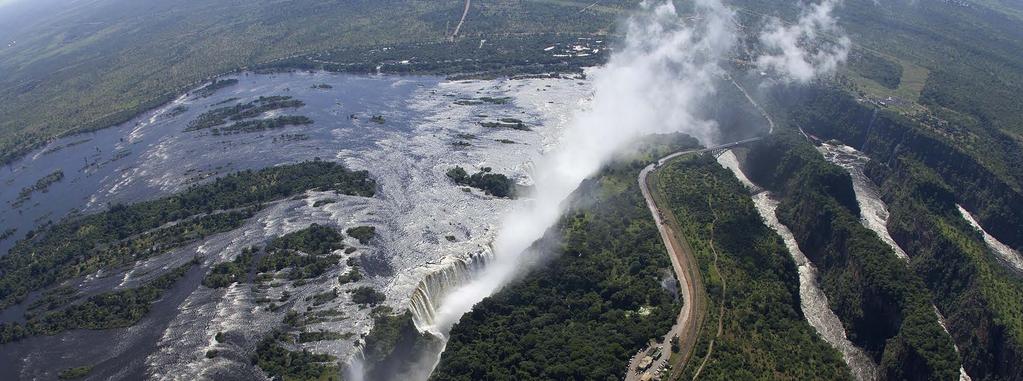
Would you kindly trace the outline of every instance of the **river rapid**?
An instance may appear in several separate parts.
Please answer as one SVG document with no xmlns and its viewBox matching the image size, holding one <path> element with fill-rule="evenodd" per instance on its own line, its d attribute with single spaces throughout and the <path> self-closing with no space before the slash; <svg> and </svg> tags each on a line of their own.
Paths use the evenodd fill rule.
<svg viewBox="0 0 1023 381">
<path fill-rule="evenodd" d="M 285 310 L 305 311 L 313 305 L 304 298 L 336 288 L 375 287 L 387 296 L 386 304 L 399 313 L 410 308 L 412 297 L 427 278 L 456 264 L 486 255 L 501 217 L 523 201 L 493 197 L 452 185 L 444 173 L 457 164 L 472 172 L 485 166 L 529 186 L 531 164 L 554 143 L 569 115 L 590 94 L 589 82 L 579 78 L 470 81 L 449 81 L 434 77 L 365 76 L 323 73 L 245 74 L 233 76 L 240 82 L 205 98 L 194 92 L 116 127 L 58 139 L 2 171 L 0 230 L 16 229 L 14 235 L 0 242 L 2 254 L 29 231 L 74 214 L 99 212 L 114 203 L 128 203 L 162 197 L 231 172 L 318 159 L 342 162 L 353 169 L 368 170 L 379 186 L 376 198 L 340 196 L 329 192 L 307 192 L 304 196 L 272 203 L 238 229 L 212 236 L 126 268 L 92 274 L 66 283 L 89 294 L 135 287 L 197 256 L 203 261 L 153 305 L 153 310 L 133 327 L 100 331 L 79 330 L 49 337 L 37 337 L 0 346 L 0 379 L 54 378 L 60 370 L 76 366 L 95 366 L 88 379 L 264 379 L 248 356 L 264 334 L 280 327 Z M 225 289 L 208 289 L 199 282 L 212 265 L 233 259 L 242 249 L 306 227 L 313 223 L 342 228 L 367 225 L 376 227 L 377 237 L 366 245 L 356 244 L 367 278 L 340 286 L 336 277 L 349 269 L 344 264 L 348 254 L 327 275 L 304 284 L 260 289 L 239 283 Z M 303 115 L 315 120 L 315 124 L 220 137 L 203 131 L 185 131 L 188 123 L 209 109 L 271 95 L 291 96 L 306 103 L 302 108 L 272 111 L 262 116 Z M 363 336 L 373 328 L 369 309 L 357 307 L 343 291 L 342 297 L 314 308 L 341 312 L 337 317 L 304 328 L 349 333 L 344 339 L 295 344 L 293 348 L 334 355 L 343 363 L 357 354 Z M 20 191 L 59 169 L 63 178 L 14 207 Z M 521 119 L 529 130 L 485 127 L 479 123 L 504 118 Z M 257 302 L 261 299 L 278 299 L 285 291 L 292 295 L 288 306 L 272 313 Z M 3 321 L 18 320 L 25 307 L 19 304 L 0 312 Z M 502 101 L 455 104 L 456 100 L 477 99 L 485 97 Z M 203 356 L 209 349 L 218 351 L 216 359 Z M 217 332 L 224 332 L 225 342 L 212 339 Z"/>
<path fill-rule="evenodd" d="M 779 221 L 775 213 L 779 203 L 769 191 L 764 190 L 749 180 L 742 171 L 734 153 L 729 149 L 717 158 L 720 165 L 728 169 L 749 189 L 754 192 L 752 199 L 756 208 L 764 222 L 781 236 L 790 255 L 797 266 L 799 277 L 799 288 L 801 309 L 807 321 L 818 333 L 822 338 L 840 352 L 844 360 L 857 380 L 864 381 L 874 380 L 878 378 L 877 366 L 865 352 L 848 340 L 842 323 L 829 306 L 827 297 L 817 282 L 817 270 L 800 249 L 791 231 Z"/>
</svg>

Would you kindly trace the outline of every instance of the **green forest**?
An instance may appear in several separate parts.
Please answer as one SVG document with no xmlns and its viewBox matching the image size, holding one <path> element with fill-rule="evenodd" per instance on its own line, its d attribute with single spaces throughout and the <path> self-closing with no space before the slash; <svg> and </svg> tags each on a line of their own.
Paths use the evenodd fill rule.
<svg viewBox="0 0 1023 381">
<path fill-rule="evenodd" d="M 154 279 L 137 288 L 103 293 L 87 298 L 83 302 L 69 305 L 64 308 L 55 308 L 51 311 L 30 316 L 25 324 L 16 323 L 0 323 L 0 343 L 5 343 L 36 335 L 54 335 L 61 332 L 74 329 L 107 329 L 131 326 L 140 320 L 150 309 L 152 303 L 160 299 L 164 291 L 172 287 L 195 263 L 188 263 Z"/>
<path fill-rule="evenodd" d="M 959 347 L 964 367 L 974 379 L 1017 379 L 1023 377 L 1023 311 L 1023 281 L 1020 276 L 1006 269 L 986 246 L 979 234 L 960 216 L 955 204 L 956 196 L 939 176 L 918 161 L 906 157 L 886 165 L 873 161 L 867 172 L 880 186 L 891 215 L 888 227 L 893 237 L 911 256 L 910 267 L 923 279 L 934 294 L 937 307 L 944 312 L 949 329 Z"/>
<path fill-rule="evenodd" d="M 446 176 L 458 185 L 468 186 L 482 190 L 487 194 L 497 197 L 513 197 L 515 189 L 515 182 L 504 174 L 492 173 L 491 167 L 485 167 L 481 169 L 476 173 L 472 175 L 468 175 L 464 168 L 457 166 L 446 172 Z"/>
<path fill-rule="evenodd" d="M 640 169 L 656 155 L 673 148 L 691 146 L 693 140 L 676 137 L 653 137 L 665 146 L 629 161 L 611 165 L 583 184 L 573 196 L 574 205 L 534 249 L 550 254 L 526 276 L 476 305 L 453 329 L 443 357 L 432 377 L 437 380 L 530 380 L 553 379 L 600 380 L 623 378 L 629 359 L 651 340 L 666 333 L 679 313 L 680 303 L 660 283 L 671 274 L 671 266 L 649 211 L 645 205 L 636 180 Z"/>
<path fill-rule="evenodd" d="M 745 160 L 751 179 L 779 195 L 781 200 L 777 213 L 779 220 L 791 230 L 803 252 L 818 267 L 821 287 L 829 298 L 829 304 L 844 325 L 850 340 L 862 348 L 881 365 L 881 372 L 887 379 L 946 380 L 958 379 L 959 360 L 952 341 L 939 324 L 931 304 L 934 298 L 921 277 L 907 268 L 889 247 L 859 221 L 859 211 L 848 172 L 826 161 L 814 146 L 795 133 L 784 132 L 752 145 Z"/>
<path fill-rule="evenodd" d="M 655 190 L 671 212 L 665 215 L 679 226 L 679 232 L 688 242 L 699 265 L 707 300 L 707 310 L 693 355 L 682 370 L 680 379 L 692 379 L 700 368 L 699 379 L 727 379 L 850 380 L 850 374 L 839 353 L 822 340 L 804 319 L 800 308 L 798 273 L 779 236 L 762 222 L 745 187 L 726 169 L 722 167 L 709 154 L 677 158 L 656 172 Z M 713 351 L 708 350 L 710 340 L 714 340 Z M 720 321 L 720 336 L 717 328 Z"/>
<path fill-rule="evenodd" d="M 115 205 L 106 211 L 60 222 L 17 243 L 6 256 L 0 258 L 0 271 L 4 276 L 0 281 L 0 307 L 23 301 L 28 293 L 68 279 L 92 273 L 100 269 L 114 269 L 137 260 L 162 254 L 174 248 L 215 233 L 233 229 L 268 202 L 293 196 L 307 190 L 331 190 L 350 195 L 371 197 L 375 191 L 375 183 L 365 171 L 351 171 L 336 163 L 315 161 L 232 174 L 168 197 L 130 205 Z"/>
</svg>

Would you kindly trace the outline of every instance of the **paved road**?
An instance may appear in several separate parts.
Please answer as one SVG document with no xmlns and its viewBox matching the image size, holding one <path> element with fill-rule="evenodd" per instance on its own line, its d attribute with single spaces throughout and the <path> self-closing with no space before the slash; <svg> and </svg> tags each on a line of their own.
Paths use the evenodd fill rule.
<svg viewBox="0 0 1023 381">
<path fill-rule="evenodd" d="M 465 6 L 460 20 L 450 37 L 452 41 L 456 38 L 466 18 L 470 8 L 471 0 L 466 0 Z"/>
<path fill-rule="evenodd" d="M 660 346 L 662 356 L 648 368 L 652 373 L 663 367 L 671 355 L 671 337 L 679 337 L 682 349 L 679 354 L 685 359 L 691 353 L 698 331 L 698 324 L 702 319 L 698 315 L 702 314 L 704 300 L 702 283 L 695 260 L 688 245 L 680 241 L 671 224 L 667 223 L 651 192 L 648 180 L 649 175 L 665 162 L 679 156 L 703 150 L 687 150 L 671 154 L 644 168 L 640 173 L 638 180 L 644 198 L 657 226 L 662 240 L 669 255 L 675 275 L 681 286 L 681 295 L 683 306 L 675 323 L 665 336 L 663 342 L 637 354 L 630 362 L 625 381 L 639 380 L 644 372 L 636 370 L 640 363 L 654 347 Z"/>
<path fill-rule="evenodd" d="M 644 372 L 637 371 L 638 365 L 647 354 L 659 345 L 663 355 L 648 368 L 652 374 L 666 365 L 671 353 L 671 338 L 678 336 L 681 346 L 679 354 L 682 363 L 687 361 L 697 340 L 699 329 L 705 309 L 702 281 L 691 249 L 683 237 L 676 233 L 677 225 L 669 208 L 660 209 L 650 189 L 649 175 L 671 160 L 684 155 L 729 149 L 763 139 L 761 136 L 723 144 L 707 148 L 678 151 L 665 156 L 644 168 L 640 173 L 638 180 L 643 195 L 656 223 L 662 240 L 672 262 L 674 272 L 681 285 L 682 297 L 684 304 L 675 324 L 665 336 L 663 342 L 640 352 L 630 361 L 625 380 L 630 381 L 640 380 Z M 729 77 L 728 79 L 740 90 L 747 99 L 765 118 L 768 124 L 768 135 L 772 134 L 775 128 L 774 122 L 766 112 L 746 91 L 741 85 Z"/>
<path fill-rule="evenodd" d="M 661 347 L 661 358 L 653 362 L 649 369 L 656 370 L 664 366 L 671 354 L 670 342 L 673 337 L 679 337 L 681 346 L 680 358 L 687 359 L 697 338 L 698 325 L 701 320 L 697 315 L 703 313 L 704 304 L 703 289 L 696 261 L 688 244 L 681 235 L 676 233 L 677 227 L 667 208 L 662 209 L 657 205 L 650 189 L 649 175 L 670 160 L 686 155 L 727 149 L 759 140 L 763 137 L 756 137 L 702 149 L 694 149 L 675 152 L 663 157 L 642 170 L 638 178 L 639 184 L 646 203 L 652 214 L 672 263 L 675 274 L 681 285 L 683 305 L 675 324 L 665 336 L 663 342 L 657 345 Z M 643 372 L 637 371 L 637 367 L 652 347 L 638 354 L 630 361 L 625 381 L 639 380 Z"/>
</svg>

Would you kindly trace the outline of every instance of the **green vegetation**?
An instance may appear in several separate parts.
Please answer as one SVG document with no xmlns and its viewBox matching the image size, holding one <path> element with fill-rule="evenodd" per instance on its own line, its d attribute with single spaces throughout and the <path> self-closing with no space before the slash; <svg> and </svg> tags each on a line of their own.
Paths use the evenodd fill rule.
<svg viewBox="0 0 1023 381">
<path fill-rule="evenodd" d="M 475 105 L 492 104 L 496 104 L 500 105 L 509 103 L 512 99 L 509 97 L 479 97 L 481 98 L 467 99 L 459 99 L 454 101 L 454 104 L 459 105 Z"/>
<path fill-rule="evenodd" d="M 312 301 L 314 306 L 318 306 L 337 299 L 339 297 L 339 293 L 337 288 L 332 289 L 332 290 L 316 294 L 306 299 Z"/>
<path fill-rule="evenodd" d="M 217 264 L 202 281 L 203 285 L 210 288 L 219 288 L 226 287 L 236 282 L 241 282 L 246 275 L 250 272 L 256 250 L 256 248 L 245 248 L 233 261 Z"/>
<path fill-rule="evenodd" d="M 180 115 L 188 111 L 190 109 L 186 106 L 182 105 L 178 105 L 171 109 L 166 113 L 161 116 L 164 118 L 172 118 Z"/>
<path fill-rule="evenodd" d="M 344 313 L 338 310 L 328 309 L 329 310 L 308 311 L 302 316 L 304 317 L 298 326 L 327 322 L 337 322 L 345 320 Z M 351 332 L 347 332 L 341 335 L 341 339 L 347 339 L 355 335 Z"/>
<path fill-rule="evenodd" d="M 888 61 L 899 62 L 905 73 L 916 66 L 926 74 L 919 102 L 935 113 L 951 113 L 979 124 L 986 143 L 996 146 L 1006 144 L 1001 138 L 1012 140 L 1006 133 L 1019 137 L 1023 132 L 1023 98 L 1015 96 L 1023 91 L 1023 35 L 1023 30 L 1019 26 L 1023 19 L 1018 2 L 1011 5 L 1003 1 L 981 1 L 968 3 L 948 2 L 929 4 L 914 2 L 874 2 L 870 0 L 850 0 L 834 10 L 840 26 L 852 36 L 855 47 L 884 57 Z M 766 14 L 780 15 L 791 21 L 799 8 L 797 4 L 755 0 L 737 0 L 732 3 L 750 18 Z"/>
<path fill-rule="evenodd" d="M 958 213 L 957 202 L 969 210 L 992 235 L 1014 247 L 1023 247 L 1023 219 L 1017 211 L 1023 203 L 1020 187 L 1023 182 L 1023 157 L 1017 141 L 971 119 L 946 110 L 927 117 L 901 115 L 887 110 L 878 110 L 857 102 L 849 96 L 832 90 L 814 88 L 804 97 L 789 98 L 796 105 L 786 117 L 809 132 L 824 139 L 835 139 L 859 148 L 872 159 L 866 171 L 879 185 L 890 212 L 888 228 L 895 240 L 911 256 L 910 269 L 920 277 L 934 296 L 933 301 L 946 316 L 950 331 L 961 352 L 962 363 L 968 373 L 975 378 L 1011 379 L 1023 377 L 1023 367 L 1015 366 L 1023 361 L 1023 288 L 1018 276 L 1005 270 L 973 230 Z"/>
<path fill-rule="evenodd" d="M 345 247 L 343 243 L 344 236 L 334 229 L 328 226 L 319 225 L 315 223 L 304 229 L 293 232 L 277 238 L 270 242 L 266 248 L 267 251 L 288 250 L 293 250 L 301 251 L 308 254 L 321 255 L 329 254 L 334 251 L 342 249 Z"/>
<path fill-rule="evenodd" d="M 295 142 L 309 140 L 310 138 L 308 134 L 300 133 L 284 133 L 279 135 L 272 138 L 272 143 L 282 143 Z"/>
<path fill-rule="evenodd" d="M 214 233 L 234 229 L 264 203 L 293 196 L 307 190 L 330 190 L 351 195 L 372 197 L 376 186 L 366 171 L 350 171 L 335 163 L 315 161 L 229 175 L 204 185 L 194 186 L 176 195 L 126 206 L 117 204 L 104 212 L 63 221 L 18 242 L 0 262 L 0 308 L 23 300 L 28 293 L 67 279 L 92 273 L 100 269 L 113 269 L 137 260 L 162 254 L 173 248 Z"/>
<path fill-rule="evenodd" d="M 11 237 L 17 232 L 17 228 L 8 228 L 1 232 L 0 233 L 0 241 L 6 240 L 7 239 Z"/>
<path fill-rule="evenodd" d="M 843 169 L 827 162 L 811 145 L 795 134 L 783 132 L 753 145 L 746 160 L 749 173 L 754 181 L 781 196 L 781 202 L 777 212 L 779 220 L 791 230 L 802 250 L 819 270 L 821 287 L 828 296 L 830 305 L 845 326 L 850 340 L 861 347 L 881 365 L 881 373 L 891 379 L 952 380 L 958 377 L 959 360 L 951 340 L 939 324 L 931 306 L 932 296 L 923 280 L 904 265 L 890 248 L 860 222 L 849 176 Z"/>
<path fill-rule="evenodd" d="M 507 119 L 502 119 L 498 121 L 488 122 L 480 122 L 480 126 L 487 128 L 508 128 L 516 130 L 525 131 L 532 130 L 527 126 L 523 122 L 516 119 L 512 122 L 507 121 Z"/>
<path fill-rule="evenodd" d="M 336 363 L 336 358 L 329 355 L 311 353 L 305 350 L 299 351 L 293 351 L 286 348 L 281 343 L 293 344 L 294 337 L 281 332 L 275 332 L 270 334 L 259 343 L 253 356 L 252 362 L 273 378 L 283 380 L 340 380 L 340 371 Z"/>
<path fill-rule="evenodd" d="M 795 267 L 778 235 L 763 223 L 743 185 L 708 155 L 683 157 L 663 166 L 656 174 L 653 184 L 658 198 L 662 197 L 670 211 L 667 218 L 674 218 L 698 263 L 707 297 L 707 310 L 693 354 L 682 372 L 682 379 L 692 379 L 703 360 L 708 359 L 699 376 L 703 379 L 850 379 L 849 372 L 837 351 L 824 342 L 806 322 L 800 310 L 798 275 Z M 721 335 L 716 334 L 719 319 L 722 327 Z M 714 340 L 713 351 L 709 352 L 710 340 Z"/>
<path fill-rule="evenodd" d="M 849 68 L 864 77 L 872 80 L 888 88 L 893 90 L 899 87 L 903 73 L 903 68 L 899 64 L 874 53 L 863 50 L 853 50 L 850 54 L 848 62 Z"/>
<path fill-rule="evenodd" d="M 18 196 L 11 205 L 15 208 L 20 207 L 22 204 L 30 199 L 33 193 L 38 192 L 46 192 L 51 185 L 62 180 L 64 176 L 63 171 L 59 169 L 37 180 L 35 184 L 29 187 L 24 188 L 19 192 Z"/>
<path fill-rule="evenodd" d="M 65 308 L 33 316 L 24 324 L 14 323 L 0 323 L 0 344 L 36 335 L 52 335 L 72 329 L 107 329 L 131 326 L 140 320 L 151 309 L 151 304 L 159 299 L 165 291 L 173 286 L 194 264 L 190 263 L 173 270 L 153 280 L 138 288 L 104 293 L 90 297 L 80 304 L 71 304 Z"/>
<path fill-rule="evenodd" d="M 1000 154 L 1002 146 L 1012 146 L 1012 140 L 1006 137 L 1003 143 L 993 146 L 976 137 L 971 138 L 972 132 L 952 141 L 947 130 L 934 130 L 922 122 L 904 117 L 888 111 L 878 111 L 858 103 L 848 95 L 825 89 L 812 89 L 805 97 L 796 97 L 792 100 L 799 103 L 791 113 L 792 123 L 801 126 L 809 132 L 826 139 L 836 139 L 861 149 L 875 161 L 888 164 L 906 157 L 918 161 L 939 176 L 954 192 L 957 199 L 978 218 L 991 234 L 1011 246 L 1023 248 L 1023 215 L 1015 211 L 1023 207 L 1023 195 L 1019 190 L 1023 180 L 1023 152 L 1018 148 L 1005 148 L 1022 156 L 1014 158 Z"/>
<path fill-rule="evenodd" d="M 338 201 L 334 199 L 321 199 L 323 200 L 318 200 L 314 202 L 313 207 L 316 208 L 326 205 L 335 203 Z"/>
<path fill-rule="evenodd" d="M 226 79 L 215 79 L 207 85 L 195 91 L 194 94 L 198 97 L 205 98 L 210 96 L 214 94 L 218 91 L 222 89 L 236 85 L 239 81 L 234 78 L 230 78 Z"/>
<path fill-rule="evenodd" d="M 58 374 L 58 378 L 62 380 L 70 380 L 83 378 L 92 372 L 93 366 L 82 366 L 78 367 L 70 368 L 63 370 Z"/>
<path fill-rule="evenodd" d="M 343 285 L 349 283 L 357 282 L 363 279 L 363 276 L 358 266 L 354 266 L 347 272 L 341 275 L 338 280 L 339 284 Z"/>
<path fill-rule="evenodd" d="M 303 332 L 299 334 L 299 343 L 307 343 L 316 341 L 341 340 L 351 336 L 351 334 L 347 335 L 343 334 L 339 332 L 321 331 L 317 331 L 313 332 Z"/>
<path fill-rule="evenodd" d="M 306 343 L 310 342 L 323 341 L 340 340 L 346 338 L 346 335 L 342 334 L 338 332 L 326 331 L 320 330 L 322 331 L 304 332 L 299 333 L 298 343 Z"/>
<path fill-rule="evenodd" d="M 79 293 L 77 289 L 73 287 L 64 285 L 43 292 L 42 297 L 31 303 L 28 307 L 29 312 L 35 312 L 39 310 L 47 311 L 51 310 L 55 310 L 75 300 L 79 297 Z"/>
<path fill-rule="evenodd" d="M 362 286 L 348 292 L 352 294 L 352 301 L 357 304 L 362 305 L 374 306 L 386 300 L 386 296 L 382 293 L 368 286 Z"/>
<path fill-rule="evenodd" d="M 233 106 L 217 108 L 206 112 L 200 115 L 187 126 L 186 131 L 193 131 L 211 128 L 223 125 L 229 121 L 239 121 L 258 117 L 269 111 L 288 108 L 298 108 L 306 105 L 302 101 L 293 99 L 289 96 L 271 96 L 267 97 L 262 96 L 250 102 Z"/>
<path fill-rule="evenodd" d="M 438 380 L 519 379 L 622 379 L 629 359 L 650 340 L 667 332 L 677 316 L 680 305 L 659 283 L 671 266 L 636 183 L 636 176 L 646 161 L 638 160 L 625 164 L 614 165 L 583 185 L 574 198 L 585 204 L 600 205 L 599 209 L 577 208 L 567 212 L 550 234 L 563 236 L 559 244 L 553 245 L 554 257 L 522 279 L 476 305 L 453 329 L 444 355 L 432 377 Z M 636 313 L 641 309 L 650 310 L 649 314 Z"/>
<path fill-rule="evenodd" d="M 507 175 L 491 173 L 492 169 L 487 166 L 475 174 L 469 176 L 465 169 L 457 165 L 445 174 L 457 185 L 470 186 L 485 191 L 487 195 L 492 195 L 498 197 L 513 197 L 514 193 L 515 185 L 514 181 L 505 176 Z"/>
<path fill-rule="evenodd" d="M 307 228 L 277 238 L 270 242 L 265 249 L 268 254 L 263 257 L 257 266 L 258 272 L 274 272 L 290 268 L 286 278 L 292 280 L 298 280 L 315 278 L 321 276 L 329 269 L 338 263 L 340 256 L 331 253 L 336 250 L 344 249 L 343 236 L 333 228 L 316 224 L 312 224 Z"/>
<path fill-rule="evenodd" d="M 346 232 L 350 237 L 354 238 L 364 245 L 369 243 L 372 238 L 375 237 L 376 231 L 375 227 L 371 226 L 360 226 L 347 229 Z"/>
<path fill-rule="evenodd" d="M 970 375 L 978 379 L 1017 379 L 1023 375 L 1023 325 L 1023 284 L 1017 274 L 1010 273 L 987 248 L 978 234 L 959 214 L 952 191 L 938 175 L 916 160 L 905 158 L 887 165 L 872 162 L 867 173 L 881 185 L 882 194 L 891 212 L 888 227 L 895 239 L 911 256 L 911 268 L 921 276 L 935 295 L 935 303 L 945 314 L 949 329 L 959 346 L 965 368 Z"/>
<path fill-rule="evenodd" d="M 304 116 L 281 116 L 270 119 L 248 120 L 235 123 L 226 127 L 212 129 L 211 133 L 216 136 L 243 133 L 257 132 L 289 126 L 308 125 L 313 123 L 313 120 Z"/>
</svg>

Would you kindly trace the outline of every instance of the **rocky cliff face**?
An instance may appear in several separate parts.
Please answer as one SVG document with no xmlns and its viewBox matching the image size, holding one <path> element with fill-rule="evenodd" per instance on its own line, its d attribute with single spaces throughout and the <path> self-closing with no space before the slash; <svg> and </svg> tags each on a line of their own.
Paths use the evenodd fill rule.
<svg viewBox="0 0 1023 381">
<path fill-rule="evenodd" d="M 1014 321 L 1010 311 L 1018 311 L 1021 290 L 1018 280 L 1013 278 L 986 250 L 978 235 L 956 212 L 952 191 L 941 183 L 939 178 L 911 162 L 903 161 L 889 167 L 876 165 L 868 167 L 868 174 L 881 185 L 882 195 L 890 207 L 891 217 L 888 227 L 893 237 L 911 256 L 911 267 L 925 282 L 934 295 L 935 303 L 947 318 L 949 330 L 959 347 L 965 369 L 976 379 L 1018 379 L 1023 377 L 1023 353 L 1020 349 L 1019 340 L 1013 333 Z"/>
<path fill-rule="evenodd" d="M 1023 247 L 1023 215 L 1012 211 L 1023 210 L 1023 194 L 1011 184 L 1019 182 L 1019 169 L 1010 169 L 1009 173 L 1001 175 L 996 174 L 975 157 L 959 149 L 951 137 L 943 136 L 917 122 L 888 111 L 880 111 L 857 101 L 849 95 L 832 90 L 814 90 L 806 99 L 810 104 L 806 107 L 794 108 L 791 116 L 792 122 L 807 131 L 823 139 L 837 139 L 848 145 L 856 147 L 880 163 L 891 164 L 903 157 L 911 157 L 934 171 L 953 192 L 956 199 L 976 216 L 992 235 L 1014 248 Z M 1018 150 L 1018 147 L 990 147 L 992 154 L 1001 149 Z"/>
<path fill-rule="evenodd" d="M 832 308 L 845 325 L 851 341 L 865 350 L 880 364 L 881 377 L 895 379 L 954 379 L 958 377 L 958 359 L 951 339 L 945 335 L 930 306 L 931 296 L 923 281 L 906 267 L 885 243 L 858 221 L 859 209 L 848 173 L 825 160 L 808 142 L 793 134 L 784 133 L 753 146 L 746 159 L 753 176 L 782 198 L 777 213 L 780 221 L 790 228 L 801 249 L 820 271 L 821 285 L 828 297 Z"/>
</svg>

